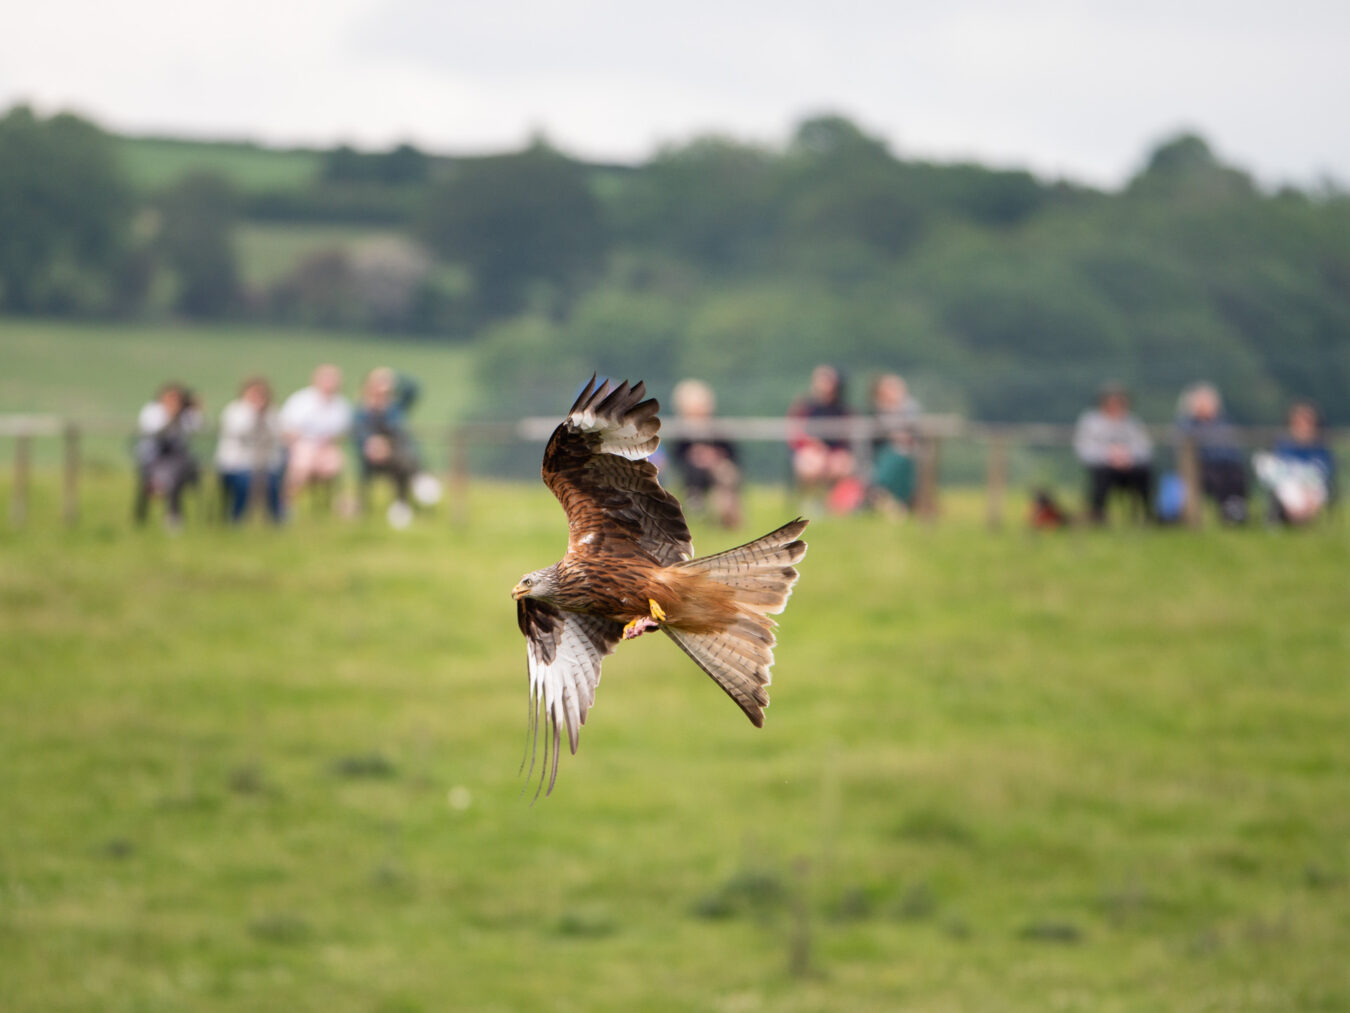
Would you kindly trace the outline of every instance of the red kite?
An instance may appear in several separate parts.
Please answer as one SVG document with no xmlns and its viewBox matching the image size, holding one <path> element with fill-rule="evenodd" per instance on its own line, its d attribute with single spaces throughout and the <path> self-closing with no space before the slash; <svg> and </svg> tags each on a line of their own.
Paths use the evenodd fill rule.
<svg viewBox="0 0 1350 1013">
<path fill-rule="evenodd" d="M 656 467 L 646 459 L 659 445 L 658 401 L 644 398 L 644 384 L 600 382 L 592 377 L 552 435 L 543 457 L 542 478 L 564 507 L 570 528 L 567 552 L 559 562 L 523 576 L 512 591 L 528 651 L 531 740 L 537 743 L 540 707 L 552 728 L 552 757 L 548 791 L 556 781 L 561 733 L 565 729 L 573 755 L 600 677 L 602 661 L 620 641 L 660 628 L 741 707 L 754 725 L 762 727 L 775 643 L 773 614 L 782 612 L 799 573 L 793 566 L 805 556 L 806 543 L 798 539 L 808 522 L 800 518 L 750 543 L 710 556 L 694 558 L 689 529 L 677 499 L 659 484 Z M 549 733 L 545 731 L 544 769 L 549 769 Z"/>
</svg>

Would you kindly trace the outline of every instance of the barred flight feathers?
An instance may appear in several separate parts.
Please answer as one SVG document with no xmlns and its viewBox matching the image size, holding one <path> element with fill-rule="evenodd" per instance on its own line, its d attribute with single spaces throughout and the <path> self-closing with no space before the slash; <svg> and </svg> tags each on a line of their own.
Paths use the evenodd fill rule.
<svg viewBox="0 0 1350 1013">
<path fill-rule="evenodd" d="M 685 562 L 679 568 L 702 572 L 718 583 L 735 589 L 735 600 L 741 614 L 723 630 L 714 632 L 688 632 L 667 625 L 664 630 L 742 709 L 756 727 L 763 725 L 763 709 L 769 702 L 766 686 L 771 683 L 775 624 L 767 615 L 782 613 L 799 575 L 794 565 L 805 556 L 807 544 L 799 539 L 808 522 L 799 518 L 772 532 L 744 545 L 717 554 Z"/>
<path fill-rule="evenodd" d="M 718 583 L 739 589 L 738 602 L 753 606 L 756 612 L 774 614 L 781 613 L 799 575 L 793 565 L 805 556 L 807 545 L 798 538 L 808 524 L 806 520 L 799 518 L 745 545 L 716 554 L 687 561 L 679 565 L 683 569 L 695 570 L 706 574 Z"/>
<path fill-rule="evenodd" d="M 523 598 L 518 601 L 518 625 L 526 637 L 530 687 L 530 770 L 532 774 L 538 736 L 538 716 L 541 708 L 552 729 L 552 763 L 548 772 L 550 793 L 556 780 L 561 729 L 566 728 L 570 751 L 576 754 L 580 730 L 594 701 L 603 658 L 612 653 L 622 633 L 622 623 L 585 614 L 562 611 L 544 601 Z M 549 768 L 549 733 L 546 729 L 544 765 Z"/>
</svg>

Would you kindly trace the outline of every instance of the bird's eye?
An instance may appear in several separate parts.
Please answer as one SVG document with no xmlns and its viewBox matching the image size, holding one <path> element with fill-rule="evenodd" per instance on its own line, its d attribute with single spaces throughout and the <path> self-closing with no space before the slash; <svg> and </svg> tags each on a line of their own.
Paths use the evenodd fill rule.
<svg viewBox="0 0 1350 1013">
<path fill-rule="evenodd" d="M 521 582 L 522 586 L 529 587 L 533 586 L 533 579 L 530 577 L 524 577 Z"/>
</svg>

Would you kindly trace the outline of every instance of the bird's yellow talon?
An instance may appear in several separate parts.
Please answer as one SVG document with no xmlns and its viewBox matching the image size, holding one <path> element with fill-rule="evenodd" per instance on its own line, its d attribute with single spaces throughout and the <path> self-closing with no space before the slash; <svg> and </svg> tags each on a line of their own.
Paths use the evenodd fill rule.
<svg viewBox="0 0 1350 1013">
<path fill-rule="evenodd" d="M 649 615 L 642 615 L 632 620 L 625 625 L 623 631 L 623 639 L 633 639 L 647 632 L 660 628 L 658 622 Z"/>
<path fill-rule="evenodd" d="M 660 605 L 653 599 L 649 598 L 650 612 L 651 616 L 658 621 L 664 621 L 666 618 L 666 614 Z"/>
</svg>

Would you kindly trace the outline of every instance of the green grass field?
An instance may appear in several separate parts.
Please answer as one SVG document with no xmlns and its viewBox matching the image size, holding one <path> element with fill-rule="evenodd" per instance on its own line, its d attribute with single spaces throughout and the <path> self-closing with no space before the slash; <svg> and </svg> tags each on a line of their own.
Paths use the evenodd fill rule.
<svg viewBox="0 0 1350 1013">
<path fill-rule="evenodd" d="M 195 171 L 207 171 L 223 175 L 238 189 L 245 192 L 300 188 L 314 179 L 320 169 L 322 156 L 316 151 L 267 148 L 247 143 L 214 142 L 152 137 L 117 137 L 116 141 L 122 163 L 135 185 L 146 190 L 154 190 L 173 183 L 185 174 Z"/>
<path fill-rule="evenodd" d="M 1309 532 L 984 532 L 975 500 L 951 499 L 953 517 L 935 528 L 863 518 L 813 524 L 801 583 L 783 619 L 768 725 L 759 731 L 664 637 L 644 637 L 611 657 L 578 756 L 564 758 L 556 792 L 534 805 L 518 769 L 525 730 L 525 658 L 507 591 L 520 573 L 556 558 L 565 536 L 560 512 L 542 487 L 476 486 L 468 527 L 429 517 L 397 536 L 380 524 L 301 517 L 284 531 L 190 526 L 180 537 L 125 526 L 129 479 L 93 481 L 81 527 L 59 531 L 46 475 L 30 529 L 0 533 L 0 966 L 6 1010 L 1216 1010 L 1343 1010 L 1350 1006 L 1350 717 L 1347 523 Z M 776 493 L 754 501 L 750 536 L 785 519 Z M 728 535 L 698 529 L 702 552 L 731 545 Z"/>
</svg>

